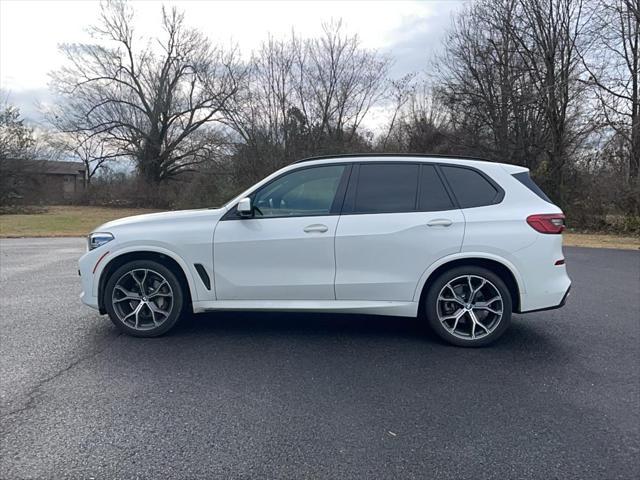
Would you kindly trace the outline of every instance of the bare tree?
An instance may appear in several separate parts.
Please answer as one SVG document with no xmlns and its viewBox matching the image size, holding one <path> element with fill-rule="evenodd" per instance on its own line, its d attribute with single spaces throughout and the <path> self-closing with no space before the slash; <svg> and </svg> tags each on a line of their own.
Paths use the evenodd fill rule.
<svg viewBox="0 0 640 480">
<path fill-rule="evenodd" d="M 581 39 L 585 23 L 582 0 L 520 0 L 522 26 L 512 31 L 528 71 L 533 79 L 544 117 L 547 136 L 545 147 L 544 181 L 555 198 L 562 198 L 563 171 L 577 145 L 578 147 L 586 132 L 579 124 L 581 101 L 584 97 L 584 90 L 578 80 L 581 72 L 578 41 Z"/>
<path fill-rule="evenodd" d="M 591 3 L 591 33 L 592 42 L 589 49 L 583 56 L 584 65 L 588 73 L 587 84 L 593 87 L 600 115 L 605 126 L 616 133 L 609 138 L 615 143 L 622 138 L 624 144 L 616 150 L 625 152 L 628 159 L 628 176 L 630 185 L 637 185 L 640 168 L 640 98 L 639 94 L 640 70 L 640 0 L 596 0 Z"/>
<path fill-rule="evenodd" d="M 382 151 L 386 150 L 391 136 L 395 129 L 397 120 L 402 113 L 405 106 L 410 100 L 416 96 L 416 88 L 414 81 L 416 77 L 416 73 L 409 73 L 398 79 L 389 81 L 388 89 L 391 92 L 387 94 L 391 103 L 392 112 L 387 131 L 381 143 Z"/>
<path fill-rule="evenodd" d="M 237 147 L 236 164 L 242 164 L 245 177 L 255 179 L 286 164 L 299 157 L 312 154 L 350 151 L 363 144 L 361 135 L 361 124 L 371 107 L 382 98 L 389 59 L 360 45 L 358 37 L 344 34 L 340 22 L 324 25 L 323 33 L 319 38 L 301 39 L 293 32 L 287 40 L 277 40 L 270 37 L 253 55 L 247 77 L 231 103 L 225 105 L 225 121 L 234 131 L 240 140 Z"/>
<path fill-rule="evenodd" d="M 426 81 L 419 84 L 411 84 L 398 90 L 393 90 L 396 103 L 385 135 L 379 141 L 378 148 L 382 151 L 416 153 L 434 153 L 451 154 L 459 151 L 459 136 L 452 132 L 450 125 L 448 108 L 443 104 L 439 95 Z"/>
<path fill-rule="evenodd" d="M 322 138 L 329 137 L 339 142 L 352 140 L 372 105 L 380 99 L 383 94 L 384 81 L 391 61 L 377 52 L 363 49 L 357 35 L 350 36 L 343 34 L 341 21 L 323 25 L 323 36 L 305 41 L 304 57 L 299 57 L 297 67 L 301 73 L 303 81 L 298 82 L 298 100 L 309 125 L 313 125 L 312 136 L 317 143 Z"/>
<path fill-rule="evenodd" d="M 68 158 L 73 158 L 82 162 L 85 170 L 84 182 L 86 187 L 90 186 L 93 178 L 110 163 L 116 160 L 124 158 L 129 156 L 128 152 L 119 150 L 117 144 L 115 145 L 110 141 L 110 137 L 106 135 L 96 135 L 91 132 L 81 130 L 68 132 L 60 132 L 48 141 L 50 146 Z"/>
<path fill-rule="evenodd" d="M 67 60 L 67 65 L 52 75 L 54 88 L 63 99 L 51 118 L 61 131 L 87 133 L 87 139 L 99 137 L 134 159 L 143 178 L 152 183 L 157 183 L 191 170 L 212 152 L 212 139 L 218 138 L 211 131 L 211 125 L 220 120 L 220 111 L 237 89 L 238 80 L 242 73 L 238 70 L 233 50 L 226 52 L 212 45 L 201 33 L 186 26 L 183 15 L 175 9 L 162 10 L 162 36 L 146 43 L 135 35 L 132 11 L 126 3 L 115 0 L 102 4 L 100 23 L 91 30 L 96 44 L 65 44 L 60 47 Z"/>
<path fill-rule="evenodd" d="M 472 3 L 455 18 L 451 29 L 446 37 L 444 51 L 436 60 L 434 67 L 437 90 L 447 108 L 451 126 L 455 132 L 457 145 L 466 153 L 485 156 L 491 159 L 521 164 L 533 169 L 537 169 L 544 130 L 535 81 L 528 69 L 514 33 L 527 27 L 521 22 L 519 0 L 499 0 Z"/>
</svg>

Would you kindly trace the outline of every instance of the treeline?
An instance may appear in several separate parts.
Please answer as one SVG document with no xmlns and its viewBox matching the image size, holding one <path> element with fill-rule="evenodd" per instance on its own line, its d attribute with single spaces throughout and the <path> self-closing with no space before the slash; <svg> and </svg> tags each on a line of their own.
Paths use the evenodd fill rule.
<svg viewBox="0 0 640 480">
<path fill-rule="evenodd" d="M 235 49 L 212 44 L 204 34 L 189 27 L 177 9 L 163 10 L 161 33 L 152 43 L 136 38 L 132 9 L 124 2 L 103 3 L 99 23 L 92 28 L 94 43 L 61 45 L 67 64 L 52 74 L 52 88 L 60 102 L 46 114 L 54 135 L 55 150 L 85 162 L 89 185 L 85 201 L 134 203 L 170 207 L 204 206 L 219 202 L 269 173 L 293 161 L 310 155 L 359 152 L 398 152 L 463 154 L 526 166 L 551 197 L 566 210 L 573 227 L 638 230 L 640 210 L 640 103 L 638 92 L 640 53 L 640 0 L 479 0 L 464 7 L 454 17 L 438 54 L 415 66 L 416 71 L 401 78 L 390 78 L 393 57 L 365 47 L 338 22 L 325 24 L 322 35 L 312 39 L 293 33 L 286 39 L 268 37 L 249 59 L 242 60 Z M 371 111 L 386 113 L 384 123 L 372 127 Z M 124 162 L 134 165 L 134 174 L 119 166 Z"/>
</svg>

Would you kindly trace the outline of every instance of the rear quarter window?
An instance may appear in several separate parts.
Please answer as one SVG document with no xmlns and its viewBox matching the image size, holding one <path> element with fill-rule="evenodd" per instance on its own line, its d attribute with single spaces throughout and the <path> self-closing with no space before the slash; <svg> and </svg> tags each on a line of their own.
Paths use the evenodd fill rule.
<svg viewBox="0 0 640 480">
<path fill-rule="evenodd" d="M 529 172 L 520 172 L 522 173 L 513 174 L 512 176 L 531 191 L 546 202 L 553 203 L 550 199 L 538 185 L 531 178 Z"/>
<path fill-rule="evenodd" d="M 447 166 L 443 165 L 441 168 L 461 208 L 468 208 L 485 206 L 498 203 L 502 198 L 503 193 L 483 175 L 479 172 L 473 169 L 455 166 Z"/>
</svg>

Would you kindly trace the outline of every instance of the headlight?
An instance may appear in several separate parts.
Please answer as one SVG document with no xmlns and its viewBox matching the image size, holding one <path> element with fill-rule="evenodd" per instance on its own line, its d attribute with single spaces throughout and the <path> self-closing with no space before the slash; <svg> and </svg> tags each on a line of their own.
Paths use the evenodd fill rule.
<svg viewBox="0 0 640 480">
<path fill-rule="evenodd" d="M 91 233 L 88 237 L 88 247 L 90 251 L 101 246 L 105 244 L 114 239 L 113 235 L 109 233 L 100 232 Z"/>
</svg>

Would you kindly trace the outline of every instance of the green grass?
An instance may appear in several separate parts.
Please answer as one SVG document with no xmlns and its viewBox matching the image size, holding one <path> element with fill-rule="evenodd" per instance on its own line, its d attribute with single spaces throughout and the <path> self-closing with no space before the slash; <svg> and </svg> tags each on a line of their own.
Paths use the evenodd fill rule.
<svg viewBox="0 0 640 480">
<path fill-rule="evenodd" d="M 0 215 L 0 237 L 50 237 L 73 236 L 85 236 L 96 227 L 108 221 L 128 216 L 154 212 L 154 210 L 99 207 L 71 206 L 50 206 L 45 213 L 25 214 L 6 214 Z"/>
</svg>

